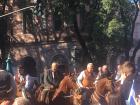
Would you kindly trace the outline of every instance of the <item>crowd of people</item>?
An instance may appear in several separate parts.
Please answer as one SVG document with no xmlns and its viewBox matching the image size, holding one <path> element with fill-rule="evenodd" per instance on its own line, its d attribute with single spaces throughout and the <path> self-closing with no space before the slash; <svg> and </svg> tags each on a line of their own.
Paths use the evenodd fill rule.
<svg viewBox="0 0 140 105">
<path fill-rule="evenodd" d="M 68 74 L 62 72 L 59 68 L 59 64 L 55 62 L 52 62 L 51 67 L 50 69 L 44 69 L 44 74 L 40 77 L 37 75 L 36 64 L 35 60 L 32 57 L 29 56 L 22 58 L 17 68 L 16 74 L 14 76 L 10 74 L 10 73 L 6 71 L 1 69 L 0 72 L 0 105 L 34 105 L 34 101 L 29 100 L 34 98 L 34 94 L 36 90 L 41 83 L 44 87 L 41 94 L 42 94 L 42 101 L 44 96 L 48 91 L 57 89 L 58 88 L 61 81 L 64 77 L 64 76 Z M 77 78 L 76 77 L 76 82 L 79 88 L 82 89 L 83 98 L 84 102 L 84 105 L 88 105 L 90 101 L 90 96 L 96 87 L 96 85 L 98 81 L 104 78 L 109 78 L 109 77 L 114 79 L 116 88 L 113 89 L 115 90 L 111 92 L 106 95 L 108 96 L 106 100 L 108 104 L 109 105 L 126 105 L 126 100 L 128 100 L 133 82 L 137 77 L 137 73 L 133 64 L 129 61 L 125 61 L 124 63 L 120 64 L 117 66 L 117 70 L 114 70 L 114 72 L 110 72 L 109 68 L 108 70 L 108 65 L 104 65 L 100 67 L 98 67 L 98 71 L 95 70 L 95 67 L 93 63 L 88 63 L 86 69 L 80 72 Z M 139 94 L 138 92 L 136 95 L 135 101 L 136 99 L 137 105 L 140 105 Z"/>
</svg>

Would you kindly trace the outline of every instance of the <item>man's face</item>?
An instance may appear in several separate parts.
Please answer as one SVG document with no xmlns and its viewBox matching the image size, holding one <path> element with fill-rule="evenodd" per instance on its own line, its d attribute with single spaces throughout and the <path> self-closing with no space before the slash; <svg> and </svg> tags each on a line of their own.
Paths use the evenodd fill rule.
<svg viewBox="0 0 140 105">
<path fill-rule="evenodd" d="M 54 63 L 52 64 L 52 68 L 51 68 L 53 72 L 57 71 L 58 67 L 58 64 Z"/>
<path fill-rule="evenodd" d="M 87 66 L 87 68 L 88 72 L 92 73 L 94 69 L 94 66 L 91 65 Z"/>
<path fill-rule="evenodd" d="M 102 72 L 107 72 L 108 70 L 107 64 L 106 66 L 105 64 L 102 68 Z"/>
<path fill-rule="evenodd" d="M 25 74 L 24 71 L 23 67 L 19 66 L 17 69 L 20 75 L 24 75 Z"/>
</svg>

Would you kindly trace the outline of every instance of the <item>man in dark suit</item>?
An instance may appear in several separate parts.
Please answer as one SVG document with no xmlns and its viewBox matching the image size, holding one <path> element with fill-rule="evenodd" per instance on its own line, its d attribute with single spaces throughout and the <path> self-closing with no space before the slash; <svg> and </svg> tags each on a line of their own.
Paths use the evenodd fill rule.
<svg viewBox="0 0 140 105">
<path fill-rule="evenodd" d="M 43 79 L 44 88 L 42 92 L 41 93 L 41 101 L 44 102 L 44 100 L 46 104 L 50 104 L 49 103 L 48 99 L 47 102 L 45 97 L 50 97 L 50 89 L 51 90 L 55 90 L 59 85 L 59 83 L 60 83 L 62 79 L 60 74 L 58 70 L 58 64 L 54 62 L 53 62 L 51 66 L 51 69 L 47 70 L 44 70 L 44 74 Z M 51 91 L 52 92 L 54 91 Z"/>
<path fill-rule="evenodd" d="M 46 89 L 48 89 L 57 88 L 61 80 L 60 75 L 58 69 L 58 64 L 54 62 L 53 62 L 51 66 L 51 69 L 47 70 L 44 71 L 44 85 Z"/>
</svg>

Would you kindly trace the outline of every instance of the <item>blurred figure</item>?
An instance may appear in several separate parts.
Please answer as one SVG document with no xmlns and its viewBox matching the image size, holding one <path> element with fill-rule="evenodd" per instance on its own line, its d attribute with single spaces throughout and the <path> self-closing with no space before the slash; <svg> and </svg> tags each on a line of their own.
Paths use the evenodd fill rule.
<svg viewBox="0 0 140 105">
<path fill-rule="evenodd" d="M 128 95 L 129 97 L 131 87 L 134 79 L 135 79 L 135 68 L 133 64 L 129 61 L 127 61 L 123 63 L 122 66 L 122 73 L 123 73 L 125 77 L 123 78 L 125 78 L 123 84 L 122 84 L 120 89 L 121 97 L 122 100 L 128 100 Z"/>
<path fill-rule="evenodd" d="M 22 96 L 22 88 L 26 87 L 25 86 L 25 75 L 23 67 L 21 66 L 22 65 L 18 66 L 16 73 L 14 77 L 16 83 L 17 89 L 17 94 L 15 95 L 19 96 L 17 97 Z"/>
<path fill-rule="evenodd" d="M 17 77 L 19 76 L 19 79 L 22 84 L 21 83 L 22 87 L 22 90 L 25 91 L 29 92 L 31 96 L 33 95 L 36 89 L 38 84 L 39 84 L 39 77 L 37 76 L 36 63 L 34 59 L 35 58 L 29 57 L 31 56 L 27 56 L 23 58 L 20 60 L 20 62 L 17 73 L 18 76 Z M 24 91 L 23 93 L 25 93 Z"/>
<path fill-rule="evenodd" d="M 103 66 L 99 68 L 99 70 L 96 80 L 97 83 L 98 81 L 99 80 L 103 78 L 110 77 L 111 75 L 110 71 L 108 70 L 108 66 L 107 65 L 103 65 Z"/>
<path fill-rule="evenodd" d="M 119 81 L 119 80 L 121 77 L 121 65 L 119 65 L 121 64 L 117 65 L 116 75 L 115 80 L 118 81 Z"/>
<path fill-rule="evenodd" d="M 105 78 L 111 76 L 111 74 L 108 68 L 108 65 L 104 65 L 103 64 L 102 68 L 101 72 L 102 70 L 101 77 L 101 78 Z"/>
<path fill-rule="evenodd" d="M 17 97 L 12 105 L 32 105 L 30 101 L 29 100 L 22 97 L 18 97 L 18 99 Z"/>
<path fill-rule="evenodd" d="M 96 84 L 100 78 L 102 74 L 102 67 L 98 67 L 98 73 L 95 81 L 94 84 Z"/>
<path fill-rule="evenodd" d="M 13 102 L 16 96 L 16 86 L 13 76 L 9 73 L 4 70 L 0 70 L 0 102 L 1 104 L 0 105 L 12 105 Z"/>
<path fill-rule="evenodd" d="M 125 100 L 121 100 L 121 97 L 119 93 L 117 92 L 118 93 L 114 92 L 112 94 L 111 92 L 108 96 L 108 102 L 109 100 L 108 105 L 125 105 Z"/>
<path fill-rule="evenodd" d="M 15 76 L 16 77 L 14 77 L 16 82 L 20 83 L 24 82 L 24 86 L 25 84 L 25 76 L 24 78 L 25 74 L 24 70 L 22 66 L 18 66 Z"/>
<path fill-rule="evenodd" d="M 122 65 L 118 65 L 117 67 L 117 69 L 116 73 L 117 71 L 115 79 L 117 83 L 121 84 L 119 85 L 123 84 L 124 81 L 126 77 L 122 70 Z"/>
<path fill-rule="evenodd" d="M 98 67 L 98 71 L 101 72 L 102 68 L 103 67 Z"/>
</svg>

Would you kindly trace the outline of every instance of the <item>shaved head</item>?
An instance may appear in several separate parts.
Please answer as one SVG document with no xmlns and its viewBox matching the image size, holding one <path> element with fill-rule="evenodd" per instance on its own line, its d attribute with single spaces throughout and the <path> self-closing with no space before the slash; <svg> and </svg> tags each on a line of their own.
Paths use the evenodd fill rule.
<svg viewBox="0 0 140 105">
<path fill-rule="evenodd" d="M 105 72 L 108 70 L 108 66 L 107 65 L 103 65 L 102 67 L 102 71 Z"/>
<path fill-rule="evenodd" d="M 89 63 L 88 62 L 87 67 L 88 72 L 93 72 L 94 68 L 94 67 L 93 63 Z"/>
</svg>

